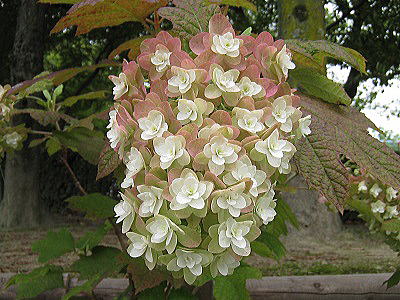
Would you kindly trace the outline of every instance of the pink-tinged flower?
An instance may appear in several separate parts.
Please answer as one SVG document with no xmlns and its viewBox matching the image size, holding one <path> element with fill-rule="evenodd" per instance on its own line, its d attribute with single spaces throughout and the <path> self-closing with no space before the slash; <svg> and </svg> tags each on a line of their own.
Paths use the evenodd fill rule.
<svg viewBox="0 0 400 300">
<path fill-rule="evenodd" d="M 235 68 L 242 71 L 245 67 L 245 57 L 251 53 L 253 48 L 255 39 L 253 37 L 244 35 L 237 36 L 227 17 L 221 14 L 215 14 L 209 21 L 209 33 L 202 32 L 192 38 L 189 43 L 191 50 L 199 56 L 195 59 L 195 63 L 202 68 L 209 69 L 212 63 L 216 63 L 226 68 Z"/>
<path fill-rule="evenodd" d="M 210 99 L 214 99 L 218 98 L 222 96 L 225 102 L 229 106 L 236 106 L 240 98 L 241 94 L 241 90 L 237 83 L 238 78 L 240 73 L 237 69 L 231 69 L 225 72 L 223 68 L 217 64 L 213 64 L 210 68 L 210 76 L 213 82 L 207 86 L 204 92 L 205 96 Z"/>
<path fill-rule="evenodd" d="M 280 82 L 285 81 L 288 75 L 288 69 L 295 69 L 295 64 L 291 60 L 291 53 L 286 47 L 283 40 L 278 40 L 274 42 L 272 37 L 269 33 L 265 32 L 260 34 L 256 40 L 254 49 L 253 53 L 254 57 L 261 69 L 263 76 Z M 252 61 L 252 58 L 249 59 Z"/>
<path fill-rule="evenodd" d="M 156 110 L 151 110 L 146 117 L 145 117 L 138 119 L 138 123 L 141 130 L 142 130 L 141 137 L 143 140 L 148 141 L 146 140 L 151 140 L 157 137 L 161 137 L 168 129 L 168 125 L 165 121 L 165 117 L 164 116 L 160 111 Z"/>
<path fill-rule="evenodd" d="M 257 100 L 260 100 L 274 96 L 278 90 L 278 86 L 271 79 L 265 78 L 261 78 L 261 72 L 257 62 L 255 61 L 249 61 L 247 66 L 245 70 L 241 72 L 240 77 L 239 85 L 242 91 L 242 96 L 250 96 Z M 263 90 L 258 93 L 254 92 L 260 90 L 255 85 L 261 86 Z M 246 78 L 243 82 L 243 78 Z M 248 90 L 246 92 L 246 86 Z"/>
<path fill-rule="evenodd" d="M 146 94 L 146 90 L 144 84 L 144 79 L 138 65 L 133 61 L 129 62 L 124 59 L 122 73 L 120 73 L 118 77 L 113 75 L 109 75 L 109 79 L 114 83 L 115 87 L 113 88 L 114 100 L 121 99 L 129 100 L 134 98 L 143 99 Z"/>
<path fill-rule="evenodd" d="M 110 145 L 114 150 L 118 152 L 122 159 L 124 153 L 125 147 L 133 134 L 137 125 L 137 124 L 133 118 L 130 104 L 126 101 L 122 101 L 121 103 L 115 105 L 113 110 L 109 111 L 109 123 L 107 127 L 109 130 L 107 133 L 107 138 L 109 139 Z"/>
<path fill-rule="evenodd" d="M 172 110 L 170 103 L 166 101 L 161 100 L 158 94 L 151 92 L 147 94 L 145 100 L 134 100 L 134 116 L 136 120 L 147 117 L 151 110 L 158 111 L 164 116 L 164 119 L 168 126 L 168 128 L 171 133 L 175 133 L 181 128 L 181 124 L 176 118 Z"/>
<path fill-rule="evenodd" d="M 171 66 L 180 66 L 182 61 L 186 59 L 190 59 L 190 56 L 185 52 L 181 50 L 181 42 L 179 38 L 174 38 L 167 31 L 162 31 L 157 34 L 157 37 L 144 40 L 140 47 L 141 53 L 138 57 L 138 63 L 143 69 L 149 72 L 150 81 L 153 81 L 161 78 Z"/>
<path fill-rule="evenodd" d="M 198 96 L 203 84 L 207 78 L 207 71 L 203 69 L 198 69 L 192 60 L 187 59 L 182 62 L 180 66 L 172 66 L 169 74 L 168 85 L 166 90 L 166 94 L 171 97 L 177 97 L 181 96 L 187 99 L 193 99 Z"/>
</svg>

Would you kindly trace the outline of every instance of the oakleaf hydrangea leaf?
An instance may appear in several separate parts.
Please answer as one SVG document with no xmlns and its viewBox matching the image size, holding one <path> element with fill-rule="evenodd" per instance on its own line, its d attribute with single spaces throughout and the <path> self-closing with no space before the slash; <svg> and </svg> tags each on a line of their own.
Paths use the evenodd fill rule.
<svg viewBox="0 0 400 300">
<path fill-rule="evenodd" d="M 324 57 L 330 57 L 347 63 L 361 72 L 366 74 L 366 60 L 361 54 L 356 51 L 325 40 L 319 40 L 313 41 L 309 40 L 289 39 L 284 41 L 285 42 L 296 58 L 296 55 L 300 55 L 305 58 L 314 61 L 321 66 L 325 66 Z"/>
<path fill-rule="evenodd" d="M 300 173 L 306 180 L 310 188 L 316 189 L 337 207 L 339 211 L 343 211 L 343 206 L 348 194 L 349 184 L 348 173 L 338 157 L 343 154 L 381 182 L 391 186 L 396 189 L 400 189 L 400 158 L 393 150 L 368 134 L 368 128 L 377 128 L 374 124 L 354 108 L 339 106 L 325 103 L 314 98 L 303 96 L 301 97 L 303 112 L 312 115 L 311 134 L 297 143 L 296 147 L 298 151 L 295 157 L 295 161 Z"/>
<path fill-rule="evenodd" d="M 72 235 L 70 231 L 64 228 L 57 232 L 49 231 L 45 239 L 39 240 L 32 244 L 32 251 L 39 254 L 38 261 L 42 263 L 61 256 L 66 253 L 74 251 L 74 240 Z"/>
<path fill-rule="evenodd" d="M 51 265 L 47 265 L 35 269 L 27 274 L 17 274 L 9 279 L 5 287 L 8 287 L 12 285 L 17 285 L 17 299 L 33 298 L 46 291 L 51 290 L 57 288 L 61 288 L 64 286 L 63 277 L 63 271 L 62 267 L 58 266 Z"/>
<path fill-rule="evenodd" d="M 98 246 L 92 249 L 92 254 L 89 256 L 81 256 L 81 258 L 73 263 L 71 267 L 71 271 L 80 273 L 80 280 L 89 279 L 99 274 L 103 274 L 111 272 L 117 272 L 123 267 L 123 263 L 120 257 L 123 253 L 118 248 L 111 247 Z"/>
<path fill-rule="evenodd" d="M 55 33 L 71 26 L 77 25 L 77 35 L 86 33 L 96 28 L 111 26 L 115 26 L 130 21 L 144 22 L 145 18 L 160 7 L 164 6 L 169 2 L 166 0 L 157 0 L 153 1 L 143 0 L 85 0 L 74 4 L 64 17 L 59 20 L 51 32 Z"/>
<path fill-rule="evenodd" d="M 241 266 L 236 269 L 232 275 L 228 276 L 223 276 L 217 277 L 214 281 L 214 296 L 216 300 L 222 300 L 226 299 L 235 300 L 241 300 L 250 299 L 249 293 L 246 288 L 246 280 L 252 278 L 257 279 L 261 279 L 262 275 L 261 271 L 253 267 L 247 266 Z"/>
<path fill-rule="evenodd" d="M 162 17 L 171 21 L 172 22 L 174 31 L 184 39 L 189 39 L 193 36 L 201 32 L 208 32 L 208 24 L 211 17 L 215 14 L 219 13 L 220 9 L 218 5 L 209 5 L 205 0 L 173 0 L 174 7 L 164 7 L 159 9 L 158 12 Z"/>
</svg>

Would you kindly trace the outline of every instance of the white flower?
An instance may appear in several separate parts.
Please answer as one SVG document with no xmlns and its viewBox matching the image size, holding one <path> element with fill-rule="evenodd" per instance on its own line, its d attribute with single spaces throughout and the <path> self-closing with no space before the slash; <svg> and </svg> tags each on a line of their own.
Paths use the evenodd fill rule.
<svg viewBox="0 0 400 300">
<path fill-rule="evenodd" d="M 256 169 L 256 166 L 252 165 L 251 161 L 247 155 L 244 155 L 233 165 L 232 170 L 223 176 L 223 182 L 228 185 L 232 185 L 246 178 L 250 179 L 252 182 L 252 186 L 249 191 L 252 196 L 257 197 L 259 193 L 258 189 L 264 182 L 267 186 L 271 185 L 270 181 L 266 179 L 266 174 L 264 171 Z"/>
<path fill-rule="evenodd" d="M 369 192 L 373 197 L 377 198 L 378 196 L 382 191 L 382 190 L 376 182 L 371 188 Z"/>
<path fill-rule="evenodd" d="M 201 275 L 203 270 L 203 266 L 208 265 L 212 258 L 211 255 L 207 255 L 204 253 L 197 252 L 190 250 L 177 249 L 175 253 L 176 257 L 169 261 L 167 265 L 167 270 L 176 272 L 183 269 L 184 279 L 189 284 L 193 284 L 197 277 Z"/>
<path fill-rule="evenodd" d="M 142 202 L 139 208 L 138 214 L 142 217 L 149 217 L 153 215 L 157 215 L 158 214 L 163 203 L 163 199 L 162 194 L 163 190 L 154 186 L 139 185 L 137 188 L 138 192 L 137 196 Z"/>
<path fill-rule="evenodd" d="M 232 247 L 232 250 L 237 254 L 241 256 L 248 256 L 251 251 L 249 240 L 245 237 L 250 231 L 253 221 L 246 221 L 238 222 L 231 217 L 230 216 L 227 220 L 218 227 L 218 238 L 219 246 L 223 248 L 227 248 Z"/>
<path fill-rule="evenodd" d="M 192 170 L 188 169 L 184 169 L 182 172 L 181 177 L 174 179 L 169 188 L 170 194 L 174 197 L 169 207 L 173 210 L 180 210 L 189 207 L 196 209 L 202 209 L 206 206 L 206 201 L 210 195 L 212 191 L 213 187 L 213 183 L 206 181 L 199 181 L 197 176 Z"/>
<path fill-rule="evenodd" d="M 311 123 L 311 115 L 309 115 L 307 116 L 299 119 L 299 130 L 300 134 L 304 137 L 310 134 L 311 132 L 310 128 L 309 127 Z"/>
<path fill-rule="evenodd" d="M 157 72 L 162 72 L 166 70 L 170 64 L 170 57 L 172 53 L 165 49 L 159 49 L 151 56 L 150 60 L 151 62 L 155 67 Z"/>
<path fill-rule="evenodd" d="M 118 218 L 115 223 L 121 223 L 119 222 L 123 221 L 122 228 L 122 233 L 125 233 L 129 231 L 133 223 L 135 215 L 134 205 L 132 200 L 124 194 L 120 193 L 122 200 L 114 207 L 115 217 L 119 217 Z"/>
<path fill-rule="evenodd" d="M 4 135 L 4 139 L 6 144 L 12 148 L 16 149 L 18 147 L 18 143 L 22 140 L 22 136 L 16 132 L 12 132 L 12 133 Z"/>
<path fill-rule="evenodd" d="M 218 274 L 220 274 L 224 276 L 231 275 L 232 275 L 233 272 L 235 268 L 237 268 L 240 264 L 240 262 L 230 255 L 228 251 L 225 251 L 225 252 L 219 255 L 215 256 L 213 261 L 210 266 L 211 275 L 215 278 Z"/>
<path fill-rule="evenodd" d="M 3 117 L 7 115 L 11 110 L 8 106 L 3 103 L 0 103 L 0 116 L 4 116 Z M 1 96 L 0 98 L 1 100 Z"/>
<path fill-rule="evenodd" d="M 177 120 L 181 121 L 182 124 L 186 124 L 192 121 L 192 122 L 196 120 L 198 116 L 198 108 L 195 103 L 194 101 L 190 100 L 183 99 L 179 99 L 178 102 L 178 106 L 177 106 L 179 111 L 177 115 Z"/>
<path fill-rule="evenodd" d="M 7 85 L 3 87 L 1 84 L 0 86 L 0 100 L 3 98 L 7 91 L 8 89 L 6 88 L 10 86 Z"/>
<path fill-rule="evenodd" d="M 211 208 L 214 213 L 218 213 L 221 210 L 227 210 L 231 216 L 235 217 L 239 217 L 241 210 L 250 205 L 251 201 L 247 194 L 243 193 L 246 187 L 244 182 L 241 183 L 224 190 L 220 190 L 216 191 L 211 204 Z"/>
<path fill-rule="evenodd" d="M 237 154 L 240 150 L 240 146 L 233 144 L 229 143 L 228 139 L 221 135 L 211 137 L 211 141 L 204 146 L 204 155 L 209 159 L 208 166 L 211 172 L 218 176 L 225 170 L 225 165 L 233 163 L 238 159 L 238 154 Z"/>
<path fill-rule="evenodd" d="M 288 144 L 291 149 L 290 151 L 284 152 L 284 155 L 281 161 L 281 163 L 279 167 L 278 168 L 279 173 L 282 174 L 289 174 L 291 170 L 291 166 L 290 162 L 296 151 L 297 151 L 294 145 L 290 143 Z"/>
<path fill-rule="evenodd" d="M 121 184 L 122 189 L 123 188 L 127 188 L 132 187 L 134 186 L 134 182 L 133 177 L 143 169 L 145 165 L 145 163 L 142 155 L 137 148 L 133 147 L 131 147 L 130 151 L 126 154 L 124 158 L 124 162 L 126 166 L 125 174 L 125 178 Z"/>
<path fill-rule="evenodd" d="M 141 138 L 144 140 L 150 140 L 155 138 L 156 137 L 161 137 L 168 129 L 168 125 L 165 121 L 164 115 L 159 111 L 155 110 L 151 110 L 148 114 L 148 115 L 149 116 L 138 119 L 138 123 L 141 130 L 144 130 L 141 134 Z"/>
<path fill-rule="evenodd" d="M 109 140 L 111 148 L 115 149 L 119 143 L 123 143 L 123 142 L 125 138 L 125 133 L 123 129 L 118 125 L 117 120 L 117 111 L 112 109 L 109 113 L 109 123 L 106 127 L 110 129 L 107 133 L 107 137 Z"/>
<path fill-rule="evenodd" d="M 276 203 L 274 199 L 273 198 L 275 193 L 272 190 L 272 193 L 267 193 L 257 200 L 256 207 L 256 212 L 258 216 L 262 219 L 264 224 L 266 225 L 273 220 L 276 215 L 275 206 L 276 208 Z"/>
<path fill-rule="evenodd" d="M 388 187 L 386 190 L 386 198 L 389 202 L 390 201 L 395 198 L 397 197 L 397 195 L 398 191 L 391 187 Z"/>
<path fill-rule="evenodd" d="M 384 216 L 385 219 L 389 219 L 393 218 L 393 217 L 398 215 L 399 213 L 397 209 L 397 206 L 395 205 L 393 206 L 386 206 L 386 212 Z"/>
<path fill-rule="evenodd" d="M 236 57 L 239 56 L 240 52 L 239 50 L 240 46 L 243 42 L 243 41 L 237 38 L 234 38 L 233 34 L 231 32 L 227 32 L 226 34 L 220 35 L 217 34 L 213 36 L 211 48 L 211 50 L 215 53 L 232 57 Z"/>
<path fill-rule="evenodd" d="M 374 213 L 384 213 L 386 204 L 380 200 L 377 201 L 372 203 L 371 204 L 371 211 Z"/>
<path fill-rule="evenodd" d="M 368 186 L 367 188 L 366 184 L 364 179 L 363 181 L 359 182 L 358 187 L 358 192 L 362 192 L 363 193 L 368 191 Z"/>
<path fill-rule="evenodd" d="M 213 84 L 208 85 L 205 91 L 205 97 L 212 99 L 217 98 L 221 96 L 223 92 L 240 92 L 240 88 L 237 86 L 236 81 L 238 79 L 240 72 L 236 69 L 232 69 L 228 71 L 224 72 L 223 68 L 215 67 L 212 74 L 212 78 Z"/>
<path fill-rule="evenodd" d="M 130 239 L 131 243 L 128 247 L 127 250 L 128 253 L 131 257 L 136 258 L 142 256 L 144 253 L 145 255 L 144 257 L 146 266 L 151 270 L 155 267 L 157 260 L 157 256 L 155 252 L 153 252 L 150 246 L 150 242 L 148 238 L 142 235 L 135 233 L 131 232 L 127 232 L 129 233 L 126 233 L 127 237 Z"/>
<path fill-rule="evenodd" d="M 110 75 L 109 78 L 113 83 L 115 85 L 113 89 L 114 99 L 118 99 L 128 92 L 129 88 L 127 76 L 126 77 L 125 73 L 120 73 L 118 77 L 113 75 Z"/>
<path fill-rule="evenodd" d="M 210 126 L 210 125 L 204 127 L 199 130 L 198 135 L 199 138 L 202 138 L 207 140 L 219 130 L 224 127 L 218 124 L 219 123 L 214 123 L 214 124 Z"/>
<path fill-rule="evenodd" d="M 292 59 L 291 56 L 290 52 L 287 51 L 286 46 L 287 45 L 284 45 L 280 52 L 277 54 L 276 58 L 277 62 L 281 69 L 283 74 L 287 77 L 289 68 L 290 69 L 294 69 L 296 67 L 294 63 L 290 60 Z"/>
<path fill-rule="evenodd" d="M 255 149 L 259 152 L 265 154 L 267 157 L 268 163 L 273 167 L 278 168 L 282 163 L 282 159 L 284 156 L 284 152 L 290 152 L 293 150 L 292 145 L 289 141 L 283 140 L 279 140 L 279 133 L 277 129 L 275 129 L 272 134 L 268 137 L 266 141 L 258 141 L 255 145 Z"/>
<path fill-rule="evenodd" d="M 233 113 L 234 113 L 239 127 L 247 131 L 252 133 L 256 133 L 264 129 L 265 127 L 260 121 L 264 113 L 264 111 L 260 109 L 261 110 L 256 110 L 250 111 L 246 109 L 236 107 L 233 109 Z"/>
<path fill-rule="evenodd" d="M 189 164 L 190 160 L 190 156 L 184 147 L 185 147 L 186 141 L 184 137 L 180 135 L 175 136 L 169 136 L 166 138 L 162 137 L 158 137 L 154 139 L 153 143 L 155 152 L 160 156 L 160 165 L 162 169 L 166 169 L 170 167 L 172 163 L 176 160 L 182 166 Z"/>
<path fill-rule="evenodd" d="M 171 93 L 175 93 L 185 94 L 191 89 L 192 85 L 196 78 L 196 74 L 194 70 L 188 70 L 174 66 L 170 69 L 174 75 L 174 76 L 169 79 L 168 82 L 168 89 Z"/>
<path fill-rule="evenodd" d="M 165 243 L 165 248 L 170 255 L 174 251 L 177 244 L 177 235 L 174 231 L 183 231 L 179 227 L 168 218 L 161 215 L 157 215 L 148 221 L 146 228 L 151 234 L 150 242 L 156 244 Z"/>
<path fill-rule="evenodd" d="M 263 90 L 262 86 L 256 83 L 251 81 L 248 77 L 245 76 L 241 78 L 241 79 L 237 85 L 239 88 L 241 92 L 241 97 L 247 96 L 252 97 L 258 98 L 261 97 L 265 95 L 265 91 Z"/>
<path fill-rule="evenodd" d="M 204 100 L 200 98 L 196 98 L 194 101 L 185 99 L 178 99 L 178 103 L 177 108 L 178 112 L 177 115 L 177 119 L 184 125 L 188 123 L 192 122 L 199 126 L 201 126 L 203 122 L 203 114 L 209 115 L 214 109 L 214 105 L 210 102 Z"/>
<path fill-rule="evenodd" d="M 296 110 L 291 104 L 291 100 L 290 96 L 281 96 L 274 100 L 272 104 L 272 113 L 270 117 L 265 122 L 268 127 L 271 127 L 277 123 L 281 123 L 280 129 L 285 132 L 291 132 L 293 125 L 292 121 L 291 116 Z"/>
</svg>

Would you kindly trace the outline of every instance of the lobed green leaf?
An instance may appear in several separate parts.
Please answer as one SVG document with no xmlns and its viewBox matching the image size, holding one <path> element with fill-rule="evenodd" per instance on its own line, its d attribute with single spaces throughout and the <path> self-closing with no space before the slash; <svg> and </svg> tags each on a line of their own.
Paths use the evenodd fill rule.
<svg viewBox="0 0 400 300">
<path fill-rule="evenodd" d="M 305 68 L 296 68 L 290 72 L 290 79 L 293 83 L 295 87 L 306 94 L 319 98 L 329 103 L 350 105 L 351 99 L 347 94 L 341 84 L 335 82 L 329 79 L 325 76 L 318 73 L 311 69 Z"/>
<path fill-rule="evenodd" d="M 98 245 L 103 239 L 106 234 L 111 230 L 112 226 L 112 224 L 108 221 L 106 221 L 103 225 L 98 227 L 95 231 L 88 232 L 81 238 L 77 241 L 75 247 L 79 249 L 87 251 L 88 250 L 90 250 Z"/>
<path fill-rule="evenodd" d="M 223 300 L 227 299 L 232 300 L 241 300 L 250 299 L 249 293 L 246 289 L 246 280 L 254 278 L 255 279 L 261 279 L 262 275 L 261 271 L 253 267 L 242 265 L 235 269 L 234 273 L 229 276 L 220 276 L 215 279 L 213 288 L 214 296 L 216 300 Z"/>
<path fill-rule="evenodd" d="M 99 131 L 94 131 L 84 127 L 77 127 L 67 131 L 58 131 L 54 132 L 54 136 L 58 139 L 61 144 L 70 149 L 79 153 L 84 159 L 90 163 L 95 165 L 98 163 L 100 152 L 102 148 L 104 143 L 103 138 L 103 134 Z"/>
<path fill-rule="evenodd" d="M 45 265 L 45 266 L 37 268 L 26 274 L 19 274 L 15 275 L 6 283 L 5 287 L 7 288 L 12 285 L 16 285 L 17 295 L 17 299 L 33 298 L 37 296 L 46 291 L 51 290 L 58 288 L 63 288 L 64 284 L 63 279 L 63 271 L 62 267 L 51 265 Z"/>
<path fill-rule="evenodd" d="M 48 232 L 46 238 L 37 241 L 32 244 L 32 251 L 39 254 L 38 262 L 43 263 L 55 258 L 57 258 L 69 252 L 73 252 L 75 249 L 75 244 L 74 239 L 70 231 L 64 228 L 56 232 L 52 231 Z"/>
<path fill-rule="evenodd" d="M 60 104 L 60 105 L 68 107 L 72 106 L 78 102 L 79 101 L 83 100 L 102 99 L 106 98 L 106 97 L 109 92 L 110 91 L 104 90 L 99 90 L 101 91 L 90 92 L 76 96 L 72 96 L 67 98 L 63 101 Z"/>
<path fill-rule="evenodd" d="M 113 199 L 99 193 L 95 193 L 82 196 L 75 196 L 71 197 L 66 200 L 69 204 L 69 207 L 74 210 L 80 211 L 85 213 L 86 217 L 91 218 L 95 218 L 102 219 L 106 218 L 113 217 L 114 213 L 113 209 L 117 202 Z"/>
<path fill-rule="evenodd" d="M 92 254 L 89 256 L 81 256 L 80 259 L 74 262 L 69 269 L 70 272 L 75 272 L 80 274 L 79 278 L 82 280 L 90 279 L 97 275 L 104 276 L 102 275 L 118 272 L 121 270 L 124 265 L 121 258 L 122 252 L 118 249 L 113 247 L 97 246 L 92 249 Z"/>
<path fill-rule="evenodd" d="M 284 40 L 296 59 L 296 55 L 301 60 L 294 60 L 302 65 L 304 60 L 305 64 L 310 64 L 310 61 L 320 67 L 324 68 L 325 64 L 325 58 L 328 57 L 334 58 L 334 59 L 345 62 L 356 69 L 365 74 L 366 72 L 366 60 L 361 54 L 354 50 L 350 48 L 344 47 L 332 42 L 324 40 L 315 40 L 317 41 L 294 39 Z"/>
</svg>

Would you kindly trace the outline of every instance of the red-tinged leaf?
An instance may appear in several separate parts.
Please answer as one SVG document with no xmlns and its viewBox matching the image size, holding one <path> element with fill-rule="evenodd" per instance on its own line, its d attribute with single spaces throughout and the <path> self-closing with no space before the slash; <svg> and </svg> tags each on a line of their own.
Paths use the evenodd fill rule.
<svg viewBox="0 0 400 300">
<path fill-rule="evenodd" d="M 216 188 L 221 189 L 226 189 L 227 187 L 221 179 L 220 179 L 214 174 L 208 171 L 206 171 L 204 175 L 204 180 L 207 181 L 212 182 L 214 184 Z"/>
<path fill-rule="evenodd" d="M 174 7 L 164 7 L 159 9 L 158 12 L 160 16 L 171 21 L 173 25 L 173 29 L 181 38 L 189 39 L 197 34 L 201 32 L 208 32 L 208 23 L 212 16 L 220 12 L 220 9 L 218 5 L 209 5 L 205 0 L 173 0 Z"/>
<path fill-rule="evenodd" d="M 70 68 L 39 76 L 31 80 L 24 81 L 15 85 L 9 90 L 8 89 L 7 95 L 14 95 L 23 91 L 29 88 L 34 85 L 36 85 L 41 82 L 50 82 L 56 86 L 72 78 L 81 72 L 92 71 L 96 70 L 98 68 L 108 67 L 115 66 L 119 66 L 119 63 L 110 60 L 106 60 L 98 64 L 89 66 Z"/>
<path fill-rule="evenodd" d="M 204 147 L 207 143 L 207 141 L 206 139 L 198 138 L 191 141 L 186 146 L 187 150 L 191 157 L 196 157 L 196 155 L 202 152 L 204 148 Z"/>
<path fill-rule="evenodd" d="M 134 21 L 143 23 L 147 16 L 148 16 L 159 8 L 167 5 L 168 1 L 166 0 L 102 0 L 86 0 L 75 4 L 71 8 L 63 18 L 61 18 L 52 30 L 51 33 L 55 33 L 71 26 L 77 26 L 77 35 L 86 33 L 96 28 L 119 25 L 125 22 Z"/>
<path fill-rule="evenodd" d="M 206 3 L 220 5 L 226 5 L 239 7 L 243 7 L 243 8 L 252 10 L 256 12 L 257 10 L 256 4 L 255 6 L 252 2 L 253 1 L 243 0 L 206 0 Z"/>
<path fill-rule="evenodd" d="M 140 51 L 140 46 L 144 39 L 151 38 L 151 36 L 147 35 L 148 36 L 144 36 L 129 40 L 123 43 L 113 50 L 107 58 L 112 59 L 124 52 L 129 50 L 128 54 L 128 58 L 131 60 L 135 60 L 138 55 L 139 55 Z"/>
<path fill-rule="evenodd" d="M 60 118 L 60 114 L 57 112 L 51 111 L 47 111 L 36 109 L 31 109 L 30 116 L 40 124 L 40 125 L 45 126 L 46 126 L 50 124 L 55 124 Z"/>
<path fill-rule="evenodd" d="M 368 129 L 377 127 L 361 113 L 354 108 L 341 106 L 325 103 L 317 99 L 301 96 L 301 105 L 303 112 L 307 115 L 311 114 L 311 134 L 296 144 L 297 151 L 295 161 L 301 175 L 306 179 L 309 186 L 319 191 L 341 211 L 347 196 L 349 185 L 348 172 L 339 159 L 339 155 L 343 154 L 381 182 L 391 186 L 396 189 L 400 189 L 400 157 L 390 148 L 368 134 Z"/>
<path fill-rule="evenodd" d="M 228 111 L 218 110 L 214 112 L 210 117 L 212 119 L 217 123 L 221 125 L 232 125 L 232 119 Z"/>
<path fill-rule="evenodd" d="M 111 148 L 109 143 L 107 140 L 103 149 L 99 157 L 98 170 L 96 180 L 98 180 L 110 174 L 120 165 L 121 161 L 119 158 L 118 154 Z"/>
<path fill-rule="evenodd" d="M 82 0 L 40 0 L 37 2 L 41 3 L 58 4 L 75 4 L 81 1 Z"/>
</svg>

